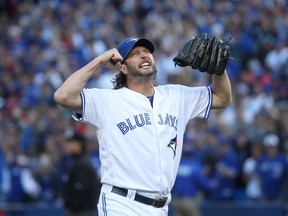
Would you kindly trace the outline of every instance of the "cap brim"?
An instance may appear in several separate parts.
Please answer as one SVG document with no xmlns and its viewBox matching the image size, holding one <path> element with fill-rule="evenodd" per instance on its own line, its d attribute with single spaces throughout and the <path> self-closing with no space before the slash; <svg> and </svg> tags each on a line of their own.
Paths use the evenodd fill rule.
<svg viewBox="0 0 288 216">
<path fill-rule="evenodd" d="M 123 61 L 128 57 L 131 52 L 133 48 L 140 46 L 142 46 L 148 48 L 151 53 L 153 53 L 155 49 L 153 43 L 147 39 L 143 38 L 140 39 L 134 44 L 126 55 L 125 57 L 124 55 Z"/>
<path fill-rule="evenodd" d="M 133 47 L 133 48 L 139 46 L 143 46 L 149 49 L 150 52 L 153 53 L 155 49 L 154 46 L 151 41 L 148 40 L 144 38 L 142 38 L 138 40 Z"/>
</svg>

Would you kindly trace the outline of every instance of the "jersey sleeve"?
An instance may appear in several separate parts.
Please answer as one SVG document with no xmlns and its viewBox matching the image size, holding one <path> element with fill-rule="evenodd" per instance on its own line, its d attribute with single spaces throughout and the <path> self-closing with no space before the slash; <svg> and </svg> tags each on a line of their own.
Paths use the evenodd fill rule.
<svg viewBox="0 0 288 216">
<path fill-rule="evenodd" d="M 76 114 L 76 113 L 72 115 L 75 120 L 78 121 L 85 122 L 89 123 L 99 129 L 103 128 L 109 119 L 108 115 L 109 111 L 109 104 L 110 98 L 108 92 L 104 90 L 98 89 L 83 89 L 81 93 L 80 94 L 82 102 L 82 115 Z"/>
<path fill-rule="evenodd" d="M 185 112 L 190 115 L 189 116 L 190 119 L 197 117 L 208 119 L 210 112 L 212 104 L 212 91 L 210 85 L 209 87 L 203 86 L 205 87 L 189 87 L 185 88 Z"/>
</svg>

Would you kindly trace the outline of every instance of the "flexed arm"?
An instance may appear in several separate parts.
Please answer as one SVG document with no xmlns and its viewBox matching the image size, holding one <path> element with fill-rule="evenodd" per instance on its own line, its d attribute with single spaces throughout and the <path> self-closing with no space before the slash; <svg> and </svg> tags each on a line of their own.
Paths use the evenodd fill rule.
<svg viewBox="0 0 288 216">
<path fill-rule="evenodd" d="M 69 76 L 63 84 L 58 88 L 54 94 L 54 100 L 60 105 L 71 110 L 76 112 L 80 114 L 82 113 L 82 103 L 80 93 L 84 88 L 88 80 L 92 77 L 95 70 L 102 66 L 113 67 L 120 66 L 120 62 L 122 61 L 122 57 L 116 48 L 107 51 L 101 55 L 95 58 L 87 64 Z"/>
</svg>

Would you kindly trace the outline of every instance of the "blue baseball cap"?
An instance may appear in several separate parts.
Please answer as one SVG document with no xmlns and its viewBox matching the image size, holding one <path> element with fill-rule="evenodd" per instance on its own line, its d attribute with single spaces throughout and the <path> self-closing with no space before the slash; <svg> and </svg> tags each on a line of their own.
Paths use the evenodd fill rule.
<svg viewBox="0 0 288 216">
<path fill-rule="evenodd" d="M 123 58 L 123 61 L 127 58 L 133 48 L 139 46 L 143 46 L 149 49 L 150 52 L 153 53 L 155 48 L 154 47 L 153 43 L 147 39 L 143 38 L 134 37 L 130 37 L 121 42 L 118 47 L 118 51 Z"/>
</svg>

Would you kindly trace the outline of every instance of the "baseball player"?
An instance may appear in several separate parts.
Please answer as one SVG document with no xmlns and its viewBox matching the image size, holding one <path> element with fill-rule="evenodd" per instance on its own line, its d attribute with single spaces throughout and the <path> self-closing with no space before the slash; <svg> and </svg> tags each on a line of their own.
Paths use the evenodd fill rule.
<svg viewBox="0 0 288 216">
<path fill-rule="evenodd" d="M 170 193 L 175 180 L 182 150 L 183 136 L 187 124 L 190 119 L 197 117 L 208 118 L 211 108 L 223 108 L 229 105 L 232 101 L 230 82 L 226 70 L 221 76 L 213 75 L 212 85 L 205 87 L 189 87 L 178 85 L 155 86 L 154 83 L 157 71 L 153 54 L 155 48 L 152 42 L 144 38 L 131 37 L 120 43 L 118 49 L 114 48 L 107 51 L 90 62 L 72 74 L 67 79 L 54 94 L 55 101 L 62 106 L 73 111 L 73 115 L 76 120 L 88 123 L 95 127 L 98 139 L 101 164 L 101 179 L 102 187 L 98 205 L 98 213 L 105 216 L 134 215 L 168 215 L 168 205 L 171 199 Z M 120 70 L 113 81 L 114 89 L 86 89 L 85 85 L 94 72 L 101 66 L 115 67 Z"/>
</svg>

